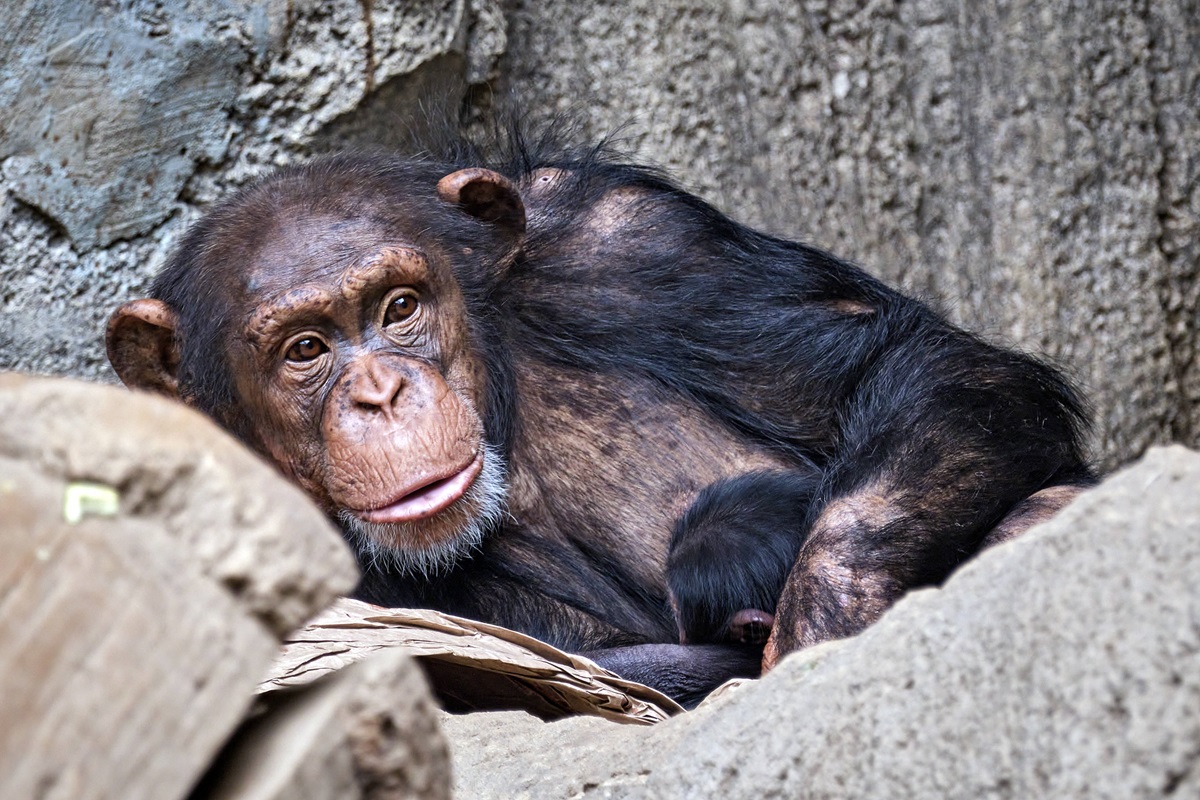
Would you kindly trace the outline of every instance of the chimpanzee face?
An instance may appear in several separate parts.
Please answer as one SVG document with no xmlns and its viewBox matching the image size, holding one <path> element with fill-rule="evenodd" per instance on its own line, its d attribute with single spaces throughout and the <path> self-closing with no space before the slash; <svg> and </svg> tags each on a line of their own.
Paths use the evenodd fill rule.
<svg viewBox="0 0 1200 800">
<path fill-rule="evenodd" d="M 424 206 L 343 190 L 335 204 L 284 201 L 249 224 L 245 215 L 213 236 L 188 276 L 191 281 L 220 279 L 226 330 L 180 330 L 177 310 L 160 300 L 135 300 L 114 313 L 109 330 L 110 359 L 126 383 L 190 399 L 195 388 L 180 384 L 180 339 L 206 337 L 222 350 L 234 403 L 232 409 L 206 409 L 270 459 L 339 521 L 362 559 L 423 575 L 442 570 L 476 546 L 501 514 L 505 471 L 499 449 L 486 442 L 484 422 L 487 375 L 471 336 L 471 323 L 452 259 L 467 258 L 473 249 L 420 237 L 421 230 L 446 226 L 436 215 L 481 218 L 501 235 L 509 258 L 525 222 L 519 199 L 508 180 L 482 169 L 449 174 Z"/>
<path fill-rule="evenodd" d="M 243 408 L 255 423 L 254 435 L 263 452 L 339 519 L 373 557 L 388 557 L 425 572 L 477 545 L 485 523 L 499 511 L 501 464 L 485 445 L 481 415 L 481 367 L 470 349 L 463 300 L 443 253 L 425 251 L 365 220 L 307 216 L 286 220 L 280 232 L 243 275 L 238 299 L 240 329 L 228 344 L 228 355 Z"/>
</svg>

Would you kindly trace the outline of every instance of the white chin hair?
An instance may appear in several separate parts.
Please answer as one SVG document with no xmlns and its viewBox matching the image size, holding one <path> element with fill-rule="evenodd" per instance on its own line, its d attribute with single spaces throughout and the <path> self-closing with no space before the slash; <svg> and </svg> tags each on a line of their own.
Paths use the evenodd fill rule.
<svg viewBox="0 0 1200 800">
<path fill-rule="evenodd" d="M 415 523 L 373 523 L 365 521 L 348 511 L 339 511 L 338 518 L 343 531 L 355 551 L 363 567 L 427 578 L 446 572 L 480 546 L 487 531 L 499 523 L 504 513 L 505 485 L 505 467 L 503 457 L 496 448 L 484 444 L 482 470 L 462 497 L 435 517 Z M 438 536 L 438 543 L 425 548 L 405 548 L 390 546 L 383 542 L 418 541 L 428 537 L 430 523 L 446 528 L 444 536 Z"/>
</svg>

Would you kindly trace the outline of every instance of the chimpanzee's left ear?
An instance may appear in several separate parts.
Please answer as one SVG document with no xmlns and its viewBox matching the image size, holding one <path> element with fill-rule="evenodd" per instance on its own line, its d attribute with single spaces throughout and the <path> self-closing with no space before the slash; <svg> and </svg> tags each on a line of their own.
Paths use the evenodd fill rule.
<svg viewBox="0 0 1200 800">
<path fill-rule="evenodd" d="M 526 227 L 525 206 L 515 185 L 506 177 L 494 171 L 482 168 L 469 168 L 446 175 L 439 182 L 437 188 L 439 196 L 444 200 L 456 205 L 465 212 L 481 220 L 494 224 L 519 240 L 523 237 Z"/>
</svg>

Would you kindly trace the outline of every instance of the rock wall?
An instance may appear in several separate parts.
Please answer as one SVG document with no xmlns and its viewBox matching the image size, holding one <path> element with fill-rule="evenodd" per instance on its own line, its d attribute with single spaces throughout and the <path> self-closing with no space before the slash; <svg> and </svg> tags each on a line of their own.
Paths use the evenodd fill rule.
<svg viewBox="0 0 1200 800">
<path fill-rule="evenodd" d="M 664 163 L 696 190 L 743 220 L 827 247 L 918 295 L 935 300 L 968 328 L 1049 356 L 1069 369 L 1094 398 L 1098 413 L 1097 451 L 1109 465 L 1130 458 L 1155 441 L 1200 442 L 1200 378 L 1196 324 L 1200 306 L 1200 91 L 1200 2 L 1187 0 L 1147 3 L 1014 0 L 1007 2 L 804 0 L 578 2 L 517 0 L 502 76 L 537 108 L 582 109 L 590 131 L 607 132 L 627 119 L 636 150 Z"/>
<path fill-rule="evenodd" d="M 337 120 L 355 121 L 384 92 L 393 98 L 435 64 L 452 92 L 487 80 L 506 42 L 503 14 L 491 0 L 440 0 L 426 3 L 326 0 L 139 0 L 118 4 L 97 0 L 18 0 L 5 10 L 5 35 L 0 40 L 0 103 L 6 110 L 0 136 L 0 367 L 114 380 L 103 355 L 103 323 L 115 304 L 142 293 L 185 227 L 212 201 L 274 166 L 301 159 L 337 142 Z M 386 114 L 391 128 L 403 127 L 404 103 Z"/>
<path fill-rule="evenodd" d="M 744 221 L 830 248 L 945 308 L 956 321 L 992 337 L 1047 355 L 1067 367 L 1093 396 L 1098 413 L 1097 454 L 1108 466 L 1127 460 L 1157 441 L 1200 443 L 1200 368 L 1196 321 L 1200 305 L 1200 0 L 952 3 L 945 0 L 771 0 L 599 2 L 462 0 L 419 3 L 396 0 L 246 0 L 107 3 L 21 0 L 8 12 L 10 35 L 0 41 L 0 99 L 12 110 L 0 127 L 0 366 L 109 379 L 100 343 L 103 318 L 114 304 L 141 292 L 182 229 L 206 204 L 263 169 L 336 146 L 396 145 L 405 139 L 417 98 L 438 95 L 476 119 L 492 107 L 490 88 L 519 96 L 536 117 L 570 110 L 590 136 L 622 130 L 637 156 L 664 164 L 695 190 Z"/>
</svg>

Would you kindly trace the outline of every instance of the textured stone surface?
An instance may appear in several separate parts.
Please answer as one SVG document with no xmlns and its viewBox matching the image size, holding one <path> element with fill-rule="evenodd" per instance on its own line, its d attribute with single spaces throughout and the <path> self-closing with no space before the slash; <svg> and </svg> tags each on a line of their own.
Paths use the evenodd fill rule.
<svg viewBox="0 0 1200 800">
<path fill-rule="evenodd" d="M 1060 360 L 1091 391 L 1099 413 L 1097 452 L 1108 466 L 1128 460 L 1156 441 L 1200 442 L 1200 363 L 1195 322 L 1200 313 L 1200 41 L 1200 0 L 951 3 L 947 0 L 753 0 L 509 1 L 271 0 L 84 2 L 21 0 L 7 12 L 7 36 L 0 38 L 0 98 L 13 111 L 0 124 L 0 366 L 111 379 L 100 346 L 102 320 L 116 302 L 140 294 L 181 230 L 207 203 L 260 171 L 330 147 L 406 143 L 420 98 L 454 109 L 491 76 L 502 95 L 513 90 L 537 116 L 573 109 L 590 135 L 609 134 L 629 122 L 630 144 L 640 157 L 664 163 L 690 186 L 745 221 L 829 247 L 909 290 L 937 301 L 965 326 Z"/>
<path fill-rule="evenodd" d="M 162 800 L 183 797 L 249 707 L 256 679 L 270 662 L 277 642 L 269 631 L 246 614 L 235 598 L 206 576 L 186 546 L 165 531 L 161 520 L 92 514 L 72 521 L 63 517 L 66 480 L 0 454 L 0 718 L 0 797 L 76 800 L 95 798 Z"/>
<path fill-rule="evenodd" d="M 1132 5 L 1122 0 L 994 3 L 740 0 L 721 5 L 695 0 L 576 3 L 516 1 L 502 79 L 539 109 L 581 109 L 589 131 L 603 134 L 630 120 L 630 142 L 639 154 L 662 162 L 702 194 L 746 221 L 830 248 L 911 291 L 939 302 L 966 327 L 1058 359 L 1092 392 L 1099 414 L 1098 452 L 1110 465 L 1131 458 L 1155 441 L 1200 442 L 1200 366 L 1195 355 L 1200 311 L 1200 63 L 1200 3 L 1190 0 Z"/>
<path fill-rule="evenodd" d="M 228 589 L 242 606 L 279 637 L 289 632 L 356 584 L 357 570 L 348 547 L 318 509 L 301 492 L 203 416 L 179 404 L 148 394 L 64 379 L 39 379 L 0 374 L 0 456 L 24 463 L 24 469 L 60 482 L 90 482 L 109 488 L 119 494 L 118 518 L 140 523 L 150 520 L 185 548 L 200 571 Z M 64 510 L 60 494 L 54 510 Z"/>
<path fill-rule="evenodd" d="M 232 800 L 236 798 L 328 800 L 449 800 L 451 783 L 448 748 L 438 723 L 437 710 L 420 667 L 402 651 L 392 649 L 345 668 L 301 688 L 273 691 L 261 697 L 264 710 L 245 723 L 190 800 Z"/>
<path fill-rule="evenodd" d="M 743 685 L 702 710 L 647 729 L 618 729 L 590 719 L 544 724 L 513 713 L 448 720 L 459 797 L 882 797 L 1107 798 L 1192 797 L 1200 792 L 1200 593 L 1195 577 L 1200 567 L 1200 454 L 1177 447 L 1155 451 L 1028 535 L 989 551 L 957 573 L 942 589 L 916 592 L 898 603 L 879 623 L 855 639 L 794 654 L 763 680 Z"/>
<path fill-rule="evenodd" d="M 219 24 L 211 28 L 191 9 L 176 14 L 149 7 L 122 12 L 90 2 L 64 4 L 50 0 L 23 0 L 9 9 L 10 34 L 0 46 L 0 59 L 8 68 L 0 85 L 0 100 L 9 111 L 0 148 L 5 178 L 15 196 L 57 220 L 80 250 L 146 233 L 170 213 L 176 197 L 198 161 L 215 161 L 224 155 L 229 106 L 237 95 L 237 70 L 245 57 L 229 22 L 252 9 L 237 3 L 227 4 Z M 251 48 L 265 48 L 270 38 L 269 21 L 265 16 L 251 23 Z"/>
<path fill-rule="evenodd" d="M 103 322 L 117 301 L 140 295 L 173 244 L 202 207 L 266 169 L 311 155 L 315 149 L 345 140 L 338 132 L 343 116 L 357 122 L 367 97 L 402 95 L 407 76 L 432 70 L 458 95 L 445 99 L 454 108 L 468 83 L 486 80 L 506 42 L 502 15 L 492 0 L 441 0 L 427 4 L 394 0 L 225 0 L 221 2 L 136 0 L 118 4 L 95 0 L 21 0 L 5 10 L 5 33 L 0 38 L 0 101 L 8 109 L 0 129 L 0 367 L 113 379 L 102 354 Z M 395 129 L 410 106 L 391 110 L 374 129 Z"/>
<path fill-rule="evenodd" d="M 202 415 L 156 396 L 84 382 L 3 374 L 0 383 L 0 653 L 0 797 L 56 798 L 278 797 L 283 798 L 449 798 L 448 754 L 427 683 L 419 668 L 401 651 L 391 651 L 339 672 L 308 692 L 275 692 L 250 719 L 200 794 L 188 795 L 248 710 L 282 636 L 353 586 L 358 573 L 342 538 L 303 494 Z"/>
</svg>

